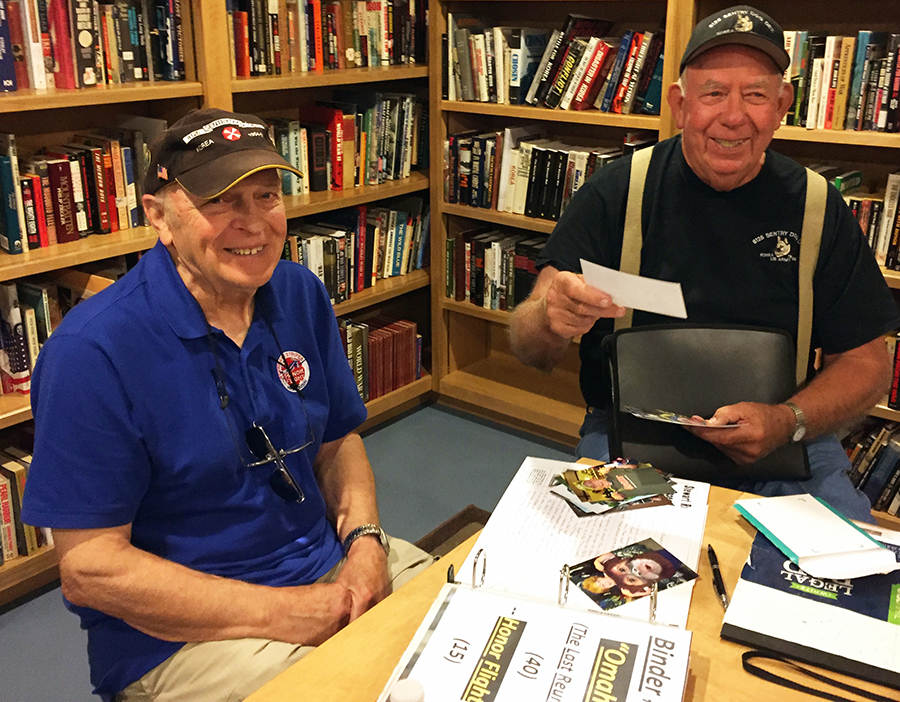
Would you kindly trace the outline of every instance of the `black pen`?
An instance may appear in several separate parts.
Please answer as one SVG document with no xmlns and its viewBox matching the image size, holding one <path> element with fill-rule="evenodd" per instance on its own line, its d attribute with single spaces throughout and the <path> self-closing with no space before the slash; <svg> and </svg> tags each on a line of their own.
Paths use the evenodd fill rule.
<svg viewBox="0 0 900 702">
<path fill-rule="evenodd" d="M 713 583 L 715 591 L 722 604 L 723 608 L 728 608 L 728 599 L 725 587 L 720 570 L 718 560 L 711 543 L 708 547 L 708 555 L 713 576 Z"/>
</svg>

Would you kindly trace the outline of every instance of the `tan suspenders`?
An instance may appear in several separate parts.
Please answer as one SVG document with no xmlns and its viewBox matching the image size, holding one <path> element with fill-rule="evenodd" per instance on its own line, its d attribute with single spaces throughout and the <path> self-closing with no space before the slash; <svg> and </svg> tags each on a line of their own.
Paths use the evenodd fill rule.
<svg viewBox="0 0 900 702">
<path fill-rule="evenodd" d="M 796 361 L 796 377 L 798 386 L 805 382 L 811 338 L 813 306 L 813 279 L 819 253 L 827 195 L 827 181 L 820 175 L 806 168 L 807 178 L 806 200 L 799 252 L 799 302 Z M 645 182 L 653 147 L 638 150 L 633 156 L 626 211 L 620 266 L 621 271 L 637 275 L 640 271 L 642 240 L 642 203 Z M 615 330 L 630 328 L 633 312 L 630 308 L 624 317 L 615 320 Z"/>
</svg>

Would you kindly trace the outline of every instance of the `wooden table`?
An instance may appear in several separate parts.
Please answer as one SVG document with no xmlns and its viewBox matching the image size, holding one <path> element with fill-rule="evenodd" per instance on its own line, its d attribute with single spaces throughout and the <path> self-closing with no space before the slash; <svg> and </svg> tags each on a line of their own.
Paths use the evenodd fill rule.
<svg viewBox="0 0 900 702">
<path fill-rule="evenodd" d="M 452 563 L 457 571 L 478 535 L 469 539 L 416 578 L 248 698 L 246 702 L 295 702 L 299 700 L 322 702 L 375 702 L 446 579 L 447 568 Z M 747 648 L 718 638 L 724 611 L 713 590 L 709 561 L 702 555 L 699 566 L 699 579 L 694 588 L 687 628 L 693 633 L 690 668 L 684 699 L 697 702 L 808 702 L 817 698 L 763 681 L 743 671 L 740 658 Z M 703 544 L 712 543 L 716 551 L 728 592 L 732 593 L 750 549 L 756 530 L 732 508 L 733 501 L 745 497 L 742 493 L 712 486 Z M 900 699 L 900 693 L 834 674 L 840 680 Z M 858 699 L 849 693 L 840 693 L 851 699 Z"/>
</svg>

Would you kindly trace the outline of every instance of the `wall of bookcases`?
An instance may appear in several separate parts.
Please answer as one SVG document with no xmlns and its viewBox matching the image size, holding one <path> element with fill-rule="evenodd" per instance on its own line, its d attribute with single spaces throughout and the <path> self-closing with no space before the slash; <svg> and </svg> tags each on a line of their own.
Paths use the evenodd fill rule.
<svg viewBox="0 0 900 702">
<path fill-rule="evenodd" d="M 294 115 L 298 106 L 329 98 L 334 89 L 355 86 L 393 92 L 425 92 L 430 71 L 426 65 L 396 65 L 373 68 L 352 68 L 235 79 L 230 76 L 229 27 L 225 2 L 193 0 L 183 4 L 186 81 L 143 83 L 70 90 L 26 90 L 0 95 L 0 132 L 15 133 L 20 151 L 65 142 L 73 134 L 109 122 L 114 115 L 126 112 L 174 121 L 196 107 L 216 107 L 271 117 Z M 0 282 L 146 250 L 157 240 L 153 229 L 141 227 L 35 250 L 15 256 L 0 252 Z M 387 278 L 335 306 L 337 316 L 373 312 L 414 320 L 430 347 L 430 271 L 426 268 L 402 276 Z M 430 180 L 428 171 L 413 171 L 411 177 L 379 185 L 285 197 L 288 220 L 370 203 L 397 196 L 418 193 L 427 196 Z M 18 557 L 0 566 L 0 607 L 58 578 L 57 558 L 52 546 L 44 546 L 35 555 Z M 424 370 L 421 379 L 368 403 L 369 416 L 364 429 L 430 398 L 432 390 L 432 376 Z M 32 418 L 28 396 L 0 395 L 0 431 L 14 432 Z"/>
<path fill-rule="evenodd" d="M 509 314 L 450 299 L 442 285 L 432 284 L 433 323 L 433 375 L 441 401 L 524 430 L 575 445 L 585 409 L 578 385 L 578 347 L 573 343 L 562 362 L 549 374 L 522 367 L 510 353 L 508 338 Z M 431 11 L 431 56 L 438 56 L 442 33 L 447 32 L 447 12 L 477 15 L 488 26 L 500 26 L 561 28 L 568 13 L 578 13 L 615 21 L 611 35 L 621 36 L 625 29 L 653 31 L 663 25 L 666 33 L 662 91 L 677 78 L 677 64 L 697 20 L 732 4 L 726 1 L 663 0 L 596 2 L 547 1 L 471 2 L 464 0 L 441 0 Z M 470 130 L 493 131 L 512 126 L 542 124 L 551 136 L 592 138 L 598 146 L 618 145 L 628 130 L 647 129 L 656 131 L 662 140 L 677 132 L 664 98 L 659 116 L 607 114 L 596 110 L 579 112 L 539 107 L 444 100 L 441 89 L 441 66 L 431 61 L 432 153 L 438 152 L 448 135 Z M 896 170 L 900 161 L 900 134 L 850 131 L 826 131 L 783 126 L 777 133 L 773 147 L 804 163 L 827 161 L 839 167 L 863 169 L 867 180 L 884 185 L 887 174 Z M 862 29 L 900 32 L 900 14 L 890 0 L 878 0 L 864 5 L 830 2 L 759 0 L 753 4 L 774 16 L 787 29 L 808 29 L 850 35 Z M 550 233 L 555 222 L 446 202 L 440 187 L 442 164 L 433 159 L 431 196 L 433 217 L 432 271 L 446 270 L 446 242 L 458 232 L 484 223 L 527 234 Z M 890 287 L 900 291 L 900 273 L 883 271 Z M 870 413 L 900 420 L 900 414 L 880 405 Z"/>
<path fill-rule="evenodd" d="M 462 228 L 486 222 L 527 233 L 550 233 L 554 222 L 445 202 L 440 184 L 443 178 L 442 145 L 448 134 L 475 128 L 489 130 L 541 122 L 553 135 L 591 137 L 599 145 L 618 145 L 627 130 L 654 130 L 662 140 L 677 132 L 665 100 L 659 116 L 576 112 L 512 105 L 442 100 L 440 60 L 431 60 L 428 66 L 386 66 L 235 79 L 229 73 L 228 20 L 224 2 L 191 1 L 185 19 L 187 81 L 176 83 L 133 84 L 71 91 L 25 91 L 0 95 L 0 131 L 15 133 L 24 147 L 60 142 L 123 111 L 174 120 L 196 106 L 212 106 L 273 116 L 329 96 L 335 88 L 365 84 L 396 91 L 428 89 L 430 117 L 431 173 L 418 172 L 408 179 L 336 192 L 330 191 L 286 198 L 289 219 L 428 190 L 432 214 L 431 271 L 445 271 L 445 241 Z M 428 269 L 385 280 L 335 307 L 338 315 L 372 308 L 409 316 L 430 333 L 431 375 L 369 404 L 369 424 L 385 419 L 437 394 L 443 402 L 574 446 L 584 409 L 578 386 L 577 344 L 550 375 L 520 366 L 510 352 L 507 337 L 509 314 L 446 298 L 443 285 L 433 284 Z M 612 19 L 617 27 L 651 31 L 666 27 L 663 87 L 676 80 L 677 63 L 696 19 L 732 3 L 685 0 L 490 0 L 430 0 L 429 56 L 440 58 L 448 11 L 476 14 L 495 24 L 559 28 L 569 12 Z M 900 163 L 900 135 L 869 132 L 823 131 L 784 126 L 776 135 L 775 148 L 806 163 L 827 159 L 849 167 L 864 167 L 867 177 L 882 179 Z M 758 0 L 755 4 L 778 19 L 785 28 L 816 29 L 849 34 L 864 28 L 897 31 L 900 23 L 893 0 L 875 0 L 862 5 L 836 2 Z M 150 229 L 139 228 L 13 256 L 0 255 L 0 282 L 150 248 L 156 237 Z M 58 577 L 52 547 L 0 566 L 0 606 Z M 0 429 L 15 427 L 31 418 L 28 399 L 0 396 Z M 890 287 L 900 291 L 900 272 L 884 271 Z M 900 414 L 879 405 L 872 414 L 900 420 Z"/>
</svg>

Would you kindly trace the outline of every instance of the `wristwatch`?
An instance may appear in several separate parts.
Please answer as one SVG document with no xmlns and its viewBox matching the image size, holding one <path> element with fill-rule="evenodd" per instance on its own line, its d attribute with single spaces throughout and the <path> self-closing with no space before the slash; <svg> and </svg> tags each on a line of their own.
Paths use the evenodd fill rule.
<svg viewBox="0 0 900 702">
<path fill-rule="evenodd" d="M 386 534 L 380 526 L 373 524 L 366 524 L 357 527 L 351 531 L 343 541 L 343 549 L 346 556 L 351 546 L 355 540 L 364 536 L 373 536 L 377 537 L 386 554 L 390 554 L 390 546 Z"/>
<path fill-rule="evenodd" d="M 798 443 L 805 437 L 806 431 L 806 421 L 805 414 L 799 406 L 789 400 L 783 403 L 791 409 L 795 415 L 796 421 L 795 429 L 790 439 L 791 443 Z"/>
</svg>

